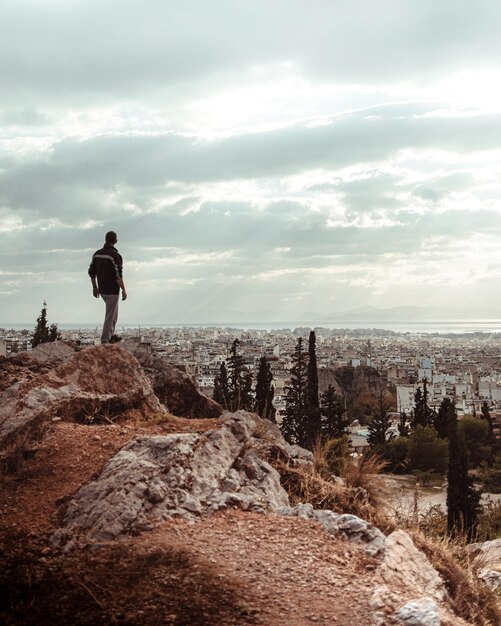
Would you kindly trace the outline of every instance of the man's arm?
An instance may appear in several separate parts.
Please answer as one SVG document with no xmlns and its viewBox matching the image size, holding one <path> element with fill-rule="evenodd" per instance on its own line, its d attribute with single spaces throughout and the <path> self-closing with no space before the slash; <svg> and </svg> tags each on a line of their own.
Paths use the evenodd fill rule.
<svg viewBox="0 0 501 626">
<path fill-rule="evenodd" d="M 90 276 L 93 288 L 93 293 L 94 297 L 99 298 L 100 292 L 99 294 L 99 289 L 96 280 L 96 273 L 94 265 L 94 258 L 93 258 L 90 265 L 88 272 L 89 276 Z"/>
<path fill-rule="evenodd" d="M 119 286 L 122 290 L 122 300 L 126 300 L 127 298 L 127 294 L 124 283 L 123 279 L 121 277 L 117 279 L 117 281 Z"/>
<path fill-rule="evenodd" d="M 93 293 L 94 297 L 99 298 L 100 295 L 98 286 L 96 280 L 96 278 L 91 276 L 91 278 L 93 289 Z"/>
</svg>

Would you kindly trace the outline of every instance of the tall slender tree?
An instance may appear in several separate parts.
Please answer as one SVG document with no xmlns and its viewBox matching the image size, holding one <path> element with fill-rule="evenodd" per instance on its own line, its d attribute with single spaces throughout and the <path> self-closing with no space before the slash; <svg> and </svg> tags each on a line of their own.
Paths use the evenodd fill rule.
<svg viewBox="0 0 501 626">
<path fill-rule="evenodd" d="M 227 410 L 229 409 L 229 399 L 228 376 L 225 362 L 222 362 L 219 371 L 216 375 L 214 380 L 214 384 L 213 399 L 217 402 L 224 408 Z"/>
<path fill-rule="evenodd" d="M 316 352 L 316 336 L 314 331 L 310 331 L 309 338 L 308 363 L 307 374 L 306 399 L 305 442 L 305 447 L 312 449 L 321 432 L 321 415 L 319 397 L 319 393 L 318 374 Z"/>
<path fill-rule="evenodd" d="M 273 404 L 274 393 L 273 376 L 270 365 L 265 356 L 260 358 L 255 391 L 256 396 L 255 403 L 255 410 L 259 416 L 265 419 L 268 419 L 274 422 L 276 410 Z"/>
<path fill-rule="evenodd" d="M 409 437 L 410 433 L 410 427 L 409 418 L 406 413 L 407 412 L 403 411 L 400 413 L 400 417 L 398 425 L 398 431 L 400 437 Z"/>
<path fill-rule="evenodd" d="M 378 404 L 377 408 L 368 424 L 368 435 L 367 440 L 371 448 L 381 446 L 394 437 L 394 434 L 389 432 L 389 428 L 391 427 L 391 419 L 389 413 L 389 405 L 383 397 L 383 393 L 380 391 Z"/>
<path fill-rule="evenodd" d="M 305 430 L 306 397 L 307 375 L 307 355 L 303 349 L 303 338 L 299 337 L 292 357 L 291 378 L 290 386 L 286 387 L 285 412 L 281 425 L 281 429 L 285 439 L 290 443 L 297 444 L 304 446 L 307 441 Z"/>
<path fill-rule="evenodd" d="M 490 452 L 488 461 L 489 465 L 492 465 L 496 454 L 497 444 L 496 436 L 494 432 L 492 416 L 490 414 L 488 403 L 484 401 L 481 407 L 481 419 L 487 421 L 488 427 L 488 440 L 490 448 Z"/>
<path fill-rule="evenodd" d="M 436 412 L 434 416 L 434 420 L 433 424 L 436 431 L 440 438 L 445 439 L 448 437 L 450 418 L 451 420 L 451 413 L 455 413 L 455 408 L 454 404 L 452 400 L 448 398 L 444 398 L 440 404 L 438 412 Z"/>
<path fill-rule="evenodd" d="M 433 424 L 434 411 L 430 407 L 428 401 L 428 395 L 427 380 L 425 377 L 422 382 L 422 390 L 418 387 L 414 396 L 415 404 L 412 419 L 412 428 L 416 428 L 418 426 L 432 426 Z"/>
<path fill-rule="evenodd" d="M 238 352 L 239 340 L 235 338 L 230 349 L 230 355 L 228 359 L 228 402 L 230 411 L 235 411 L 242 408 L 242 395 L 244 384 L 244 357 Z"/>
<path fill-rule="evenodd" d="M 330 439 L 336 439 L 348 434 L 348 430 L 349 420 L 345 418 L 345 414 L 343 405 L 333 386 L 329 385 L 325 392 L 321 396 L 321 418 L 322 416 L 321 429 L 322 435 Z"/>
<path fill-rule="evenodd" d="M 458 423 L 455 409 L 449 412 L 449 425 L 448 429 L 449 443 L 449 455 L 447 497 L 447 518 L 448 530 L 451 535 L 465 534 L 470 540 L 474 535 L 479 510 L 480 494 L 473 486 L 473 479 L 468 473 L 468 465 L 467 450 L 462 432 L 458 428 Z"/>
<path fill-rule="evenodd" d="M 238 409 L 243 409 L 248 411 L 252 411 L 255 403 L 252 387 L 252 374 L 248 371 L 244 371 L 242 375 L 242 382 L 240 400 L 239 404 Z"/>
</svg>

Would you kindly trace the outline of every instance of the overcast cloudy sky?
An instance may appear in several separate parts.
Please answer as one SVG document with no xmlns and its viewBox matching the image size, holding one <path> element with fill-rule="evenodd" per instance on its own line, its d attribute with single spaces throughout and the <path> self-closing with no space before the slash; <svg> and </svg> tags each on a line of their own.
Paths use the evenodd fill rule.
<svg viewBox="0 0 501 626">
<path fill-rule="evenodd" d="M 363 306 L 450 306 L 480 311 L 496 311 L 501 303 L 501 7 L 500 0 L 141 0 L 2 0 L 0 7 L 0 322 L 31 322 L 47 299 L 50 321 L 80 323 L 101 321 L 103 305 L 92 298 L 87 269 L 92 253 L 101 246 L 106 230 L 117 230 L 129 300 L 120 307 L 122 323 L 298 320 Z"/>
</svg>

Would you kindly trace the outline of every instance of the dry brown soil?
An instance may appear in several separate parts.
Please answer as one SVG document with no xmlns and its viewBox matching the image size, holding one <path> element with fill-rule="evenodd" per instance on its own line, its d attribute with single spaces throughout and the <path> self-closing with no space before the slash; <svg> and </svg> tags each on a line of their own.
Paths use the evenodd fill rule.
<svg viewBox="0 0 501 626">
<path fill-rule="evenodd" d="M 95 544 L 63 554 L 48 547 L 48 536 L 59 523 L 64 504 L 78 488 L 100 472 L 106 460 L 134 436 L 172 432 L 201 432 L 215 426 L 219 420 L 190 420 L 173 418 L 162 424 L 97 425 L 89 426 L 55 421 L 28 457 L 17 475 L 3 476 L 0 486 L 0 623 L 45 626 L 115 624 L 146 626 L 159 624 L 224 626 L 250 624 L 271 626 L 319 624 L 361 626 L 370 624 L 369 602 L 373 575 L 377 562 L 347 542 L 330 538 L 316 524 L 301 520 L 229 510 L 192 523 L 176 520 L 164 523 L 153 530 L 114 544 Z"/>
</svg>

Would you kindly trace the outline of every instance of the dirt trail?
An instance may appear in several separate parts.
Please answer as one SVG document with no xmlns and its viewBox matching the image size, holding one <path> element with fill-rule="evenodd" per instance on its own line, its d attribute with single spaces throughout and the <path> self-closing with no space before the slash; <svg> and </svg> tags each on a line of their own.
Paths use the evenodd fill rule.
<svg viewBox="0 0 501 626">
<path fill-rule="evenodd" d="M 7 624 L 68 625 L 118 624 L 143 626 L 156 624 L 189 625 L 203 624 L 223 626 L 250 624 L 261 626 L 303 626 L 310 623 L 364 626 L 370 624 L 369 602 L 375 561 L 347 542 L 330 538 L 315 524 L 308 521 L 229 510 L 192 523 L 179 520 L 167 522 L 151 531 L 115 544 L 94 545 L 63 555 L 50 549 L 47 542 L 50 532 L 57 526 L 62 504 L 83 484 L 99 473 L 107 459 L 135 435 L 201 431 L 214 427 L 220 420 L 188 420 L 175 418 L 163 424 L 116 426 L 86 426 L 60 422 L 52 425 L 17 477 L 5 477 L 1 485 L 0 505 L 1 521 L 0 586 L 0 620 Z"/>
</svg>

